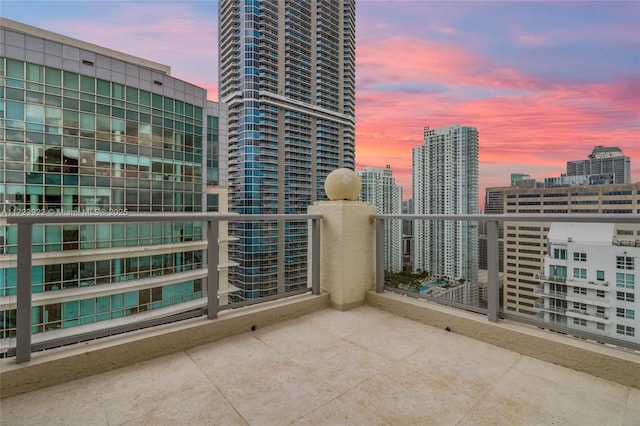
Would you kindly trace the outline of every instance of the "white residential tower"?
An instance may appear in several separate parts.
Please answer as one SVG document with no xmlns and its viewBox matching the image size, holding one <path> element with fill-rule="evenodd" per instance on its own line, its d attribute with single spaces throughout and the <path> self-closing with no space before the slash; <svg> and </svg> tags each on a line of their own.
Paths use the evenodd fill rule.
<svg viewBox="0 0 640 426">
<path fill-rule="evenodd" d="M 380 214 L 402 214 L 402 188 L 395 183 L 392 170 L 388 164 L 385 168 L 367 167 L 357 173 L 362 182 L 362 187 L 360 196 L 360 200 L 367 202 L 376 207 L 376 212 Z M 402 235 L 402 220 L 385 220 L 384 224 L 385 228 L 385 271 L 398 272 L 402 271 L 403 266 Z"/>
<path fill-rule="evenodd" d="M 415 214 L 478 214 L 478 133 L 477 128 L 457 125 L 452 125 L 434 129 L 424 128 L 424 145 L 414 148 L 412 157 L 413 195 Z M 476 222 L 453 221 L 415 221 L 414 229 L 412 259 L 413 269 L 427 271 L 434 275 L 457 279 L 461 278 L 476 282 L 478 271 L 478 226 Z"/>
<path fill-rule="evenodd" d="M 626 239 L 617 235 L 615 223 L 552 223 L 548 235 L 547 254 L 544 259 L 544 272 L 539 275 L 540 285 L 535 291 L 541 298 L 535 303 L 539 310 L 538 316 L 545 322 L 557 324 L 571 328 L 638 343 L 640 339 L 640 315 L 637 314 L 639 301 L 637 269 L 640 264 L 640 241 L 631 236 Z"/>
</svg>

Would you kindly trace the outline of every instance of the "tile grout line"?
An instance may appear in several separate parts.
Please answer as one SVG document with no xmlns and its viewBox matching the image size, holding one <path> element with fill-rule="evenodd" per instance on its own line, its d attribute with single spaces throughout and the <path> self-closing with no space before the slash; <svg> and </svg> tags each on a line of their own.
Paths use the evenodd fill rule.
<svg viewBox="0 0 640 426">
<path fill-rule="evenodd" d="M 232 402 L 228 399 L 226 394 L 221 390 L 209 376 L 200 366 L 187 350 L 183 351 L 195 366 L 206 378 L 211 384 L 220 394 L 223 398 L 229 405 L 245 423 L 247 425 L 251 425 L 247 420 Z"/>
<path fill-rule="evenodd" d="M 506 370 L 498 377 L 492 382 L 491 382 L 477 399 L 475 403 L 469 409 L 466 413 L 455 425 L 459 425 L 470 413 L 474 412 L 478 405 L 482 400 L 494 387 L 498 383 L 510 372 L 515 369 L 516 365 L 522 360 L 523 356 L 522 354 L 517 354 L 519 355 L 510 368 Z"/>
</svg>

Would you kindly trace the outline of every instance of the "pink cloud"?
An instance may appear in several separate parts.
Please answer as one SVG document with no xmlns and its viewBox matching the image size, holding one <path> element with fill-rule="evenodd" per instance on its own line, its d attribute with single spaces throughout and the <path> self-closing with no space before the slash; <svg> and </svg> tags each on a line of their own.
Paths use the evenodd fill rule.
<svg viewBox="0 0 640 426">
<path fill-rule="evenodd" d="M 364 88 L 376 83 L 382 83 L 414 81 L 428 83 L 438 82 L 440 84 L 454 87 L 478 85 L 491 88 L 535 89 L 540 85 L 539 81 L 530 77 L 515 69 L 497 64 L 479 56 L 474 52 L 449 43 L 437 43 L 422 39 L 402 36 L 396 36 L 386 39 L 359 45 L 357 61 L 358 78 L 364 78 L 363 82 Z"/>
<path fill-rule="evenodd" d="M 637 106 L 640 84 L 637 76 L 611 83 L 580 84 L 575 82 L 561 84 L 532 77 L 522 71 L 502 66 L 459 47 L 403 37 L 392 38 L 359 45 L 356 140 L 358 166 L 383 166 L 390 163 L 398 182 L 405 187 L 405 198 L 410 197 L 411 175 L 411 149 L 423 143 L 422 132 L 425 125 L 436 127 L 455 123 L 477 127 L 480 135 L 480 191 L 482 196 L 486 186 L 507 185 L 510 172 L 528 173 L 539 179 L 560 174 L 566 170 L 566 161 L 586 158 L 595 145 L 619 146 L 632 160 L 640 158 L 640 110 Z M 426 88 L 424 92 L 389 83 L 408 81 Z M 483 92 L 484 96 L 465 95 L 466 90 Z M 635 166 L 631 177 L 638 176 L 639 167 Z"/>
</svg>

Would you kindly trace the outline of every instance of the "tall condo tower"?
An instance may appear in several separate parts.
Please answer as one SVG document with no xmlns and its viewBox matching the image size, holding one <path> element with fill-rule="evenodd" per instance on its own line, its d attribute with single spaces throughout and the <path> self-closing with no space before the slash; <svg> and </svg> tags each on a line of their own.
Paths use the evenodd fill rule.
<svg viewBox="0 0 640 426">
<path fill-rule="evenodd" d="M 413 197 L 416 214 L 478 214 L 478 132 L 476 128 L 457 125 L 452 125 L 434 129 L 424 128 L 424 145 L 413 148 L 412 163 Z M 412 262 L 414 270 L 427 271 L 437 275 L 476 281 L 478 272 L 478 226 L 476 222 L 454 221 L 415 221 L 414 228 Z"/>
<path fill-rule="evenodd" d="M 377 214 L 402 214 L 402 187 L 396 184 L 391 167 L 388 164 L 385 168 L 367 167 L 357 173 L 362 182 L 360 200 L 367 202 L 376 207 Z M 401 272 L 403 267 L 402 234 L 402 228 L 403 224 L 401 220 L 386 220 L 384 224 L 385 228 L 385 270 L 392 272 Z"/>
<path fill-rule="evenodd" d="M 323 188 L 325 177 L 338 167 L 355 168 L 355 0 L 252 0 L 221 0 L 219 4 L 219 100 L 229 105 L 229 196 L 230 210 L 241 214 L 287 214 L 304 213 L 311 202 L 325 198 Z M 230 251 L 231 257 L 240 265 L 230 271 L 230 282 L 240 288 L 239 299 L 245 299 L 275 294 L 304 287 L 307 282 L 306 264 L 307 260 L 306 221 L 282 223 L 238 223 L 231 231 L 240 239 Z"/>
</svg>

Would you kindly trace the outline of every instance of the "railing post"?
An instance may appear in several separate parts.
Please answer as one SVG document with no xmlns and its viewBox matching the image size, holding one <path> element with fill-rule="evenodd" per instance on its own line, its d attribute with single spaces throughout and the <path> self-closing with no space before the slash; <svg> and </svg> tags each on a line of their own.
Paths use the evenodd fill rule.
<svg viewBox="0 0 640 426">
<path fill-rule="evenodd" d="M 498 221 L 486 221 L 487 237 L 487 263 L 488 271 L 487 298 L 488 320 L 493 322 L 497 322 L 499 318 L 499 232 Z"/>
<path fill-rule="evenodd" d="M 207 267 L 208 271 L 207 276 L 207 312 L 209 320 L 217 318 L 219 307 L 218 293 L 219 287 L 219 274 L 218 270 L 219 260 L 219 221 L 209 219 L 207 222 Z"/>
<path fill-rule="evenodd" d="M 31 321 L 32 297 L 32 223 L 21 223 L 17 225 L 17 297 L 16 310 L 16 362 L 19 363 L 30 361 L 31 349 Z"/>
<path fill-rule="evenodd" d="M 312 219 L 311 222 L 312 231 L 311 234 L 312 242 L 311 246 L 312 252 L 311 259 L 312 265 L 311 284 L 312 290 L 312 294 L 316 295 L 320 294 L 320 247 L 321 247 L 320 240 L 320 219 Z"/>
<path fill-rule="evenodd" d="M 384 293 L 385 281 L 384 273 L 385 271 L 384 264 L 385 258 L 384 235 L 384 219 L 377 218 L 375 219 L 376 227 L 375 225 L 376 239 L 376 250 L 375 254 L 376 264 L 376 293 Z"/>
</svg>

